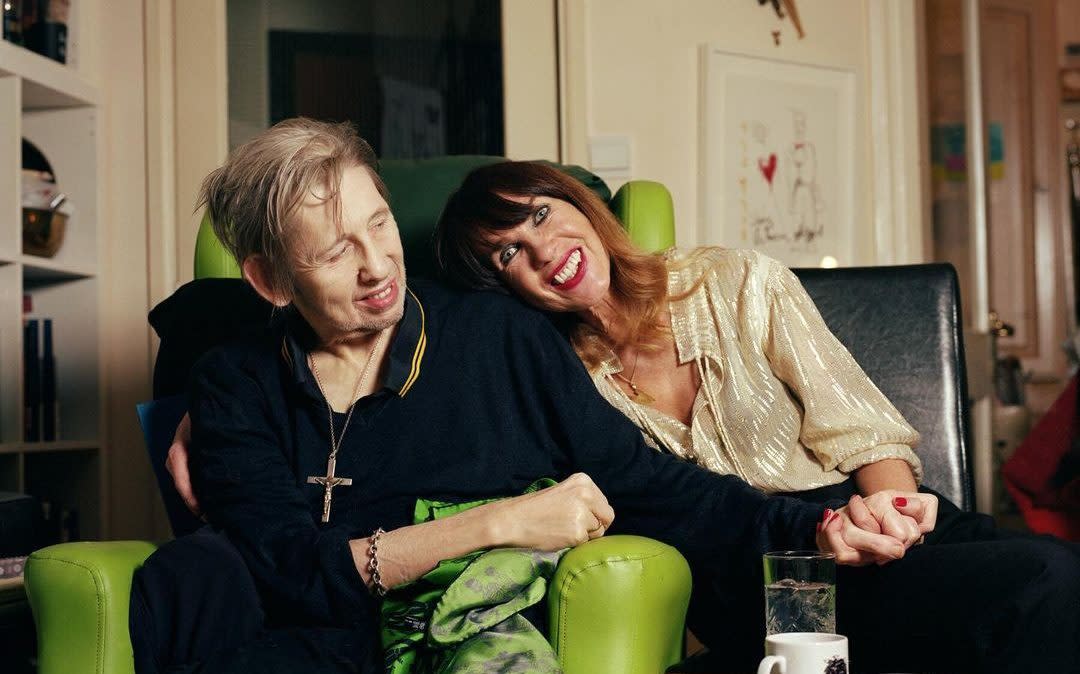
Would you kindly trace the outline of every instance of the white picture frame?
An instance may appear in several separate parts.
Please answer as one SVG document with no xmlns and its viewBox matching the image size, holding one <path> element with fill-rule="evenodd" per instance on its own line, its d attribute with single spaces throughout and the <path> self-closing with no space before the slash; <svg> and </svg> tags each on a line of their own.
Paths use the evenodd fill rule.
<svg viewBox="0 0 1080 674">
<path fill-rule="evenodd" d="M 701 49 L 701 208 L 699 243 L 758 250 L 792 267 L 847 266 L 855 262 L 855 74 L 851 70 L 742 55 L 725 51 L 712 44 Z"/>
</svg>

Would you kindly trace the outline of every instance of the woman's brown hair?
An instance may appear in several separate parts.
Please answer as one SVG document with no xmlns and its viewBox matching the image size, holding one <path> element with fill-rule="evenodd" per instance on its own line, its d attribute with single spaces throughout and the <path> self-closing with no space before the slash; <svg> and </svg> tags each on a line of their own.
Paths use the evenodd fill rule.
<svg viewBox="0 0 1080 674">
<path fill-rule="evenodd" d="M 610 257 L 611 292 L 624 320 L 624 344 L 655 345 L 669 330 L 658 318 L 667 298 L 667 269 L 662 256 L 642 252 L 634 246 L 619 221 L 598 196 L 579 181 L 552 166 L 538 162 L 502 162 L 474 169 L 447 202 L 434 234 L 437 264 L 448 279 L 467 288 L 508 291 L 487 257 L 477 252 L 485 249 L 485 238 L 488 233 L 513 228 L 531 216 L 533 205 L 510 200 L 508 196 L 523 198 L 549 197 L 566 201 L 582 212 L 592 225 Z M 602 361 L 607 347 L 622 346 L 579 320 L 571 331 L 571 341 L 585 364 L 592 370 Z"/>
</svg>

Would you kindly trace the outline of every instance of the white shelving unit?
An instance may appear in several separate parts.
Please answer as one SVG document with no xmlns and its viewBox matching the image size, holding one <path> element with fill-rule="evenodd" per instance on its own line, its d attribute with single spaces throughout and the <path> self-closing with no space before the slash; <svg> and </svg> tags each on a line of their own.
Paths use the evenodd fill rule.
<svg viewBox="0 0 1080 674">
<path fill-rule="evenodd" d="M 101 152 L 99 93 L 76 69 L 0 40 L 0 490 L 27 492 L 60 508 L 77 511 L 81 538 L 98 538 L 103 532 L 102 500 L 104 479 L 101 420 L 104 416 L 101 335 L 101 286 L 99 282 L 101 190 L 99 180 Z M 74 211 L 68 221 L 63 246 L 50 258 L 22 253 L 20 192 L 21 141 L 24 137 L 40 149 L 52 166 L 60 190 L 67 194 Z M 24 440 L 23 320 L 30 317 L 52 318 L 59 408 L 58 439 L 54 442 L 28 442 Z M 32 312 L 23 314 L 24 296 L 30 297 Z"/>
</svg>

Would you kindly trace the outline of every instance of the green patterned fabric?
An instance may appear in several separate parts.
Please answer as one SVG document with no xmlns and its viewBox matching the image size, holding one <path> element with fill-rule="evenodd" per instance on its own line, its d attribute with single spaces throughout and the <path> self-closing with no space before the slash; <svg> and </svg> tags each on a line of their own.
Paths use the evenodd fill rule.
<svg viewBox="0 0 1080 674">
<path fill-rule="evenodd" d="M 550 674 L 561 672 L 553 650 L 543 635 L 518 612 L 543 601 L 550 580 L 565 550 L 556 552 L 501 548 L 478 551 L 456 559 L 443 561 L 417 581 L 392 590 L 381 606 L 381 632 L 387 674 L 487 674 L 491 673 Z M 439 519 L 498 499 L 459 504 L 419 499 L 414 515 L 414 524 Z M 552 479 L 542 479 L 532 484 L 525 494 L 556 484 Z"/>
</svg>

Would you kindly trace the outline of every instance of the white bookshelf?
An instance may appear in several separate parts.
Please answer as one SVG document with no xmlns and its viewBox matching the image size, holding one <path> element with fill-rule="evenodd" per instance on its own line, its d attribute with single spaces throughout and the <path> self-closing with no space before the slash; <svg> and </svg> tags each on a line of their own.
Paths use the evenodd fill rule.
<svg viewBox="0 0 1080 674">
<path fill-rule="evenodd" d="M 0 490 L 27 492 L 60 508 L 77 509 L 81 538 L 99 538 L 102 533 L 103 459 L 102 444 L 103 392 L 101 328 L 101 286 L 99 281 L 101 190 L 99 171 L 101 164 L 100 92 L 74 68 L 46 58 L 21 47 L 0 40 Z M 23 254 L 20 197 L 21 141 L 24 137 L 40 149 L 52 166 L 60 190 L 67 194 L 74 211 L 68 221 L 63 245 L 52 258 Z M 50 442 L 24 441 L 23 320 L 30 318 L 52 318 L 59 408 L 57 440 Z M 30 296 L 33 311 L 23 314 L 23 296 Z"/>
</svg>

